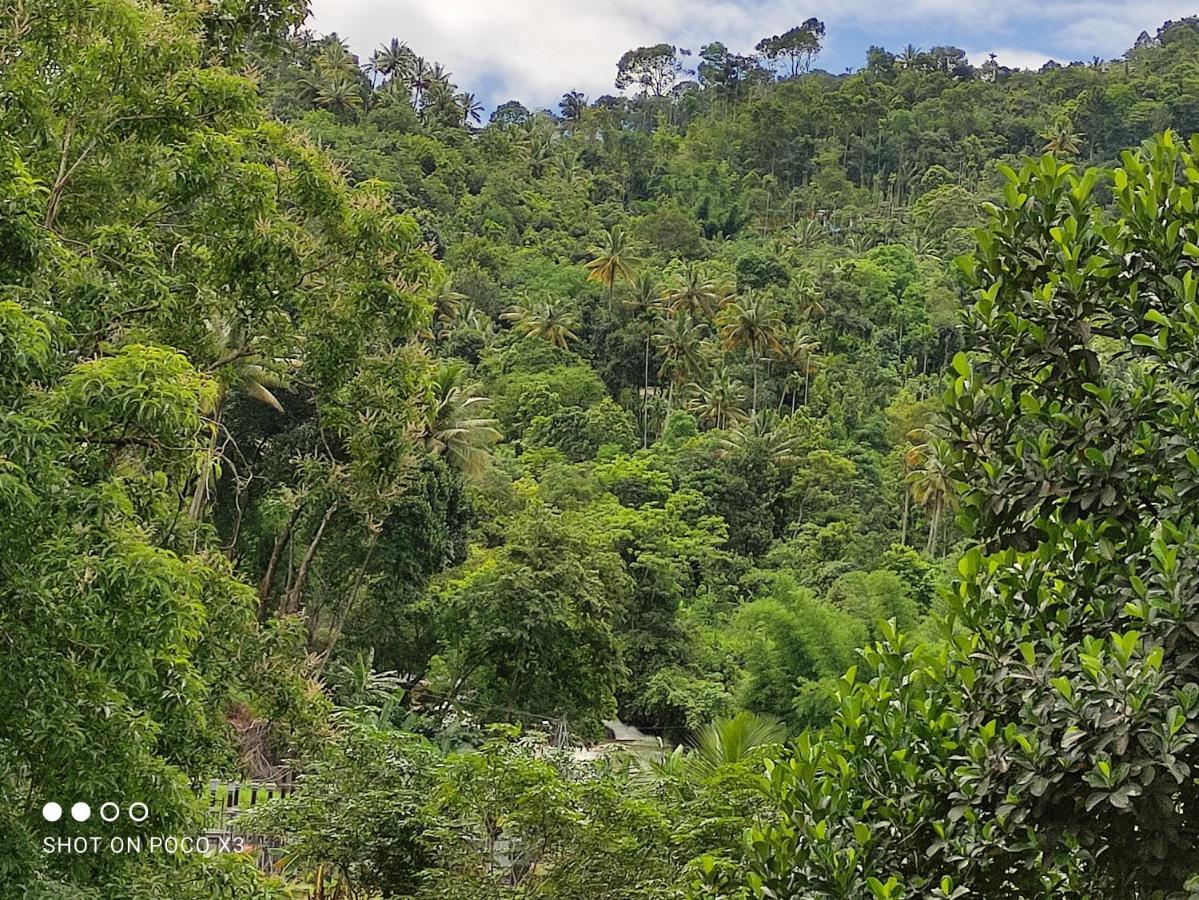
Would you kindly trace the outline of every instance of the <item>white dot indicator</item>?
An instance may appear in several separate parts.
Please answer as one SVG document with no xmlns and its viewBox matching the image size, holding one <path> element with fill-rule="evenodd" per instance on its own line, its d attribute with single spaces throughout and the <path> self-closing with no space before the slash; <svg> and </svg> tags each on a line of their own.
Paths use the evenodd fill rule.
<svg viewBox="0 0 1199 900">
<path fill-rule="evenodd" d="M 57 822 L 61 817 L 63 811 L 61 805 L 55 802 L 47 802 L 42 809 L 42 814 L 44 819 L 49 822 Z"/>
<path fill-rule="evenodd" d="M 72 805 L 71 810 L 71 816 L 77 822 L 83 822 L 89 819 L 91 815 L 91 811 L 90 806 L 86 803 L 81 801 Z"/>
<path fill-rule="evenodd" d="M 139 801 L 131 804 L 128 809 L 129 818 L 136 823 L 144 822 L 148 818 L 149 812 L 148 808 L 146 804 Z"/>
<path fill-rule="evenodd" d="M 103 822 L 110 823 L 119 818 L 120 812 L 119 805 L 110 801 L 102 804 L 99 809 L 99 814 Z"/>
</svg>

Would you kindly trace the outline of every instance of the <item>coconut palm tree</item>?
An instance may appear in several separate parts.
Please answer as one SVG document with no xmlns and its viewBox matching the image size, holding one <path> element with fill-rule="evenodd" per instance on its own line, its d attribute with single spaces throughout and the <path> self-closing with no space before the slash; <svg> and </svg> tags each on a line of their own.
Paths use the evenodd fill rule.
<svg viewBox="0 0 1199 900">
<path fill-rule="evenodd" d="M 378 85 L 378 77 L 380 74 L 380 65 L 379 52 L 377 51 L 372 54 L 367 63 L 363 64 L 363 71 L 369 73 L 371 78 L 371 89 L 373 93 Z"/>
<path fill-rule="evenodd" d="M 855 254 L 859 255 L 863 254 L 874 246 L 874 240 L 871 236 L 859 233 L 855 233 L 846 237 L 845 242 L 845 246 Z"/>
<path fill-rule="evenodd" d="M 421 433 L 425 449 L 431 454 L 445 456 L 450 463 L 468 477 L 475 478 L 482 474 L 490 455 L 488 448 L 503 437 L 496 427 L 496 420 L 481 415 L 490 401 L 467 384 L 467 371 L 464 364 L 457 362 L 446 362 L 433 374 L 431 399 L 427 406 Z"/>
<path fill-rule="evenodd" d="M 418 111 L 421 119 L 425 123 L 436 122 L 459 125 L 463 123 L 463 115 L 454 91 L 454 85 L 434 80 L 423 95 L 423 100 Z"/>
<path fill-rule="evenodd" d="M 441 63 L 436 62 L 429 68 L 429 78 L 432 83 L 447 86 L 452 86 L 451 79 L 452 75 Z"/>
<path fill-rule="evenodd" d="M 410 88 L 401 75 L 397 75 L 387 80 L 376 92 L 376 104 L 383 105 L 401 103 L 407 106 L 411 106 L 412 100 Z"/>
<path fill-rule="evenodd" d="M 403 78 L 408 66 L 415 55 L 405 42 L 393 37 L 387 45 L 381 45 L 374 55 L 374 68 L 376 72 L 390 78 Z"/>
<path fill-rule="evenodd" d="M 913 499 L 924 507 L 929 515 L 929 532 L 925 552 L 932 556 L 937 548 L 939 532 L 945 511 L 956 502 L 951 476 L 952 466 L 951 451 L 947 442 L 939 439 L 929 429 L 917 429 L 908 438 L 915 441 L 904 456 L 908 472 L 905 480 Z"/>
<path fill-rule="evenodd" d="M 823 297 L 816 275 L 811 270 L 803 269 L 793 277 L 793 287 L 797 300 L 798 313 L 807 321 L 824 315 L 826 310 L 823 304 Z"/>
<path fill-rule="evenodd" d="M 460 317 L 462 325 L 483 337 L 485 342 L 489 343 L 495 334 L 495 324 L 491 317 L 484 311 L 468 303 L 463 307 Z"/>
<path fill-rule="evenodd" d="M 799 438 L 785 427 L 785 421 L 772 410 L 765 409 L 751 416 L 718 442 L 718 451 L 721 456 L 758 447 L 763 448 L 776 464 L 782 466 L 793 465 L 799 461 Z"/>
<path fill-rule="evenodd" d="M 917 257 L 939 259 L 935 252 L 936 246 L 936 241 L 928 225 L 921 228 L 911 230 L 904 239 L 904 243 L 908 246 Z"/>
<path fill-rule="evenodd" d="M 222 455 L 220 447 L 221 420 L 229 390 L 238 390 L 257 402 L 280 413 L 285 411 L 274 391 L 287 385 L 289 373 L 298 366 L 298 361 L 281 357 L 271 358 L 250 348 L 241 329 L 223 320 L 216 319 L 206 322 L 215 352 L 213 361 L 206 370 L 217 379 L 218 391 L 212 414 L 212 436 L 194 490 L 188 513 L 192 520 L 200 520 L 210 490 L 214 487 L 218 472 L 217 464 Z"/>
<path fill-rule="evenodd" d="M 647 269 L 637 272 L 622 295 L 622 305 L 636 317 L 655 319 L 661 316 L 665 310 L 661 302 L 661 291 L 657 276 L 651 271 Z"/>
<path fill-rule="evenodd" d="M 571 343 L 579 339 L 576 330 L 579 326 L 577 319 L 565 304 L 546 299 L 531 299 L 526 296 L 523 303 L 515 305 L 503 314 L 502 318 L 513 324 L 514 330 L 524 335 L 536 337 L 562 349 L 567 349 Z"/>
<path fill-rule="evenodd" d="M 777 352 L 778 357 L 791 371 L 788 376 L 788 385 L 791 389 L 791 412 L 795 413 L 799 383 L 799 375 L 803 376 L 802 382 L 804 389 L 804 401 L 806 406 L 808 376 L 810 372 L 811 361 L 821 344 L 805 323 L 796 326 L 783 332 Z M 785 392 L 780 398 L 780 411 Z"/>
<path fill-rule="evenodd" d="M 723 348 L 728 349 L 746 348 L 750 356 L 752 378 L 751 413 L 757 413 L 758 383 L 758 365 L 763 351 L 779 349 L 779 335 L 783 326 L 782 319 L 766 297 L 758 294 L 748 294 L 728 303 L 721 311 L 718 322 Z"/>
<path fill-rule="evenodd" d="M 472 92 L 464 92 L 457 95 L 455 99 L 462 114 L 462 123 L 464 127 L 468 127 L 472 121 L 476 124 L 480 124 L 483 111 L 483 106 Z"/>
<path fill-rule="evenodd" d="M 592 259 L 584 265 L 588 272 L 588 280 L 596 281 L 606 286 L 609 308 L 613 308 L 613 294 L 617 280 L 630 285 L 633 281 L 633 265 L 638 261 L 624 228 L 617 223 L 604 233 L 599 243 L 589 250 Z"/>
<path fill-rule="evenodd" d="M 670 283 L 663 293 L 663 298 L 675 314 L 686 312 L 697 316 L 702 315 L 711 316 L 722 296 L 721 286 L 709 276 L 705 267 L 696 262 L 689 262 L 673 275 Z"/>
<path fill-rule="evenodd" d="M 524 155 L 534 178 L 541 178 L 554 159 L 553 135 L 537 131 L 525 145 L 523 149 Z"/>
<path fill-rule="evenodd" d="M 643 270 L 635 276 L 623 299 L 624 306 L 632 312 L 639 322 L 644 336 L 644 380 L 642 394 L 643 446 L 648 446 L 649 422 L 649 386 L 651 347 L 655 330 L 663 309 L 659 301 L 660 291 L 656 277 L 649 270 Z"/>
<path fill-rule="evenodd" d="M 788 227 L 784 236 L 784 245 L 801 249 L 808 249 L 815 245 L 827 232 L 819 221 L 809 218 L 804 218 L 792 224 Z"/>
<path fill-rule="evenodd" d="M 328 76 L 339 74 L 356 77 L 359 73 L 358 62 L 343 41 L 331 36 L 321 42 L 319 51 L 313 59 L 313 68 L 322 74 Z"/>
<path fill-rule="evenodd" d="M 710 381 L 706 386 L 692 382 L 688 387 L 694 396 L 688 404 L 688 409 L 695 413 L 700 422 L 706 423 L 717 429 L 722 429 L 731 424 L 739 423 L 747 419 L 743 404 L 745 397 L 744 385 L 730 375 L 725 367 L 721 366 L 714 369 Z"/>
<path fill-rule="evenodd" d="M 673 407 L 673 400 L 676 388 L 686 384 L 703 363 L 703 339 L 707 328 L 686 312 L 663 320 L 653 337 L 653 343 L 661 350 L 662 360 L 658 375 L 670 378 L 670 392 L 668 398 L 668 407 Z"/>
<path fill-rule="evenodd" d="M 412 105 L 417 109 L 422 103 L 424 95 L 432 83 L 431 71 L 427 62 L 423 57 L 416 56 L 409 62 L 406 74 L 407 85 L 412 93 Z"/>
<path fill-rule="evenodd" d="M 563 146 L 554 156 L 554 165 L 558 176 L 571 185 L 581 189 L 585 188 L 588 180 L 587 171 L 581 163 L 579 150 Z"/>
<path fill-rule="evenodd" d="M 450 330 L 461 314 L 463 301 L 467 300 L 467 296 L 454 290 L 452 278 L 447 276 L 440 281 L 432 293 L 432 327 L 429 335 L 437 340 Z"/>
<path fill-rule="evenodd" d="M 327 78 L 318 86 L 314 101 L 317 106 L 332 112 L 344 114 L 359 109 L 363 106 L 363 99 L 359 85 L 351 77 L 338 73 Z"/>
</svg>

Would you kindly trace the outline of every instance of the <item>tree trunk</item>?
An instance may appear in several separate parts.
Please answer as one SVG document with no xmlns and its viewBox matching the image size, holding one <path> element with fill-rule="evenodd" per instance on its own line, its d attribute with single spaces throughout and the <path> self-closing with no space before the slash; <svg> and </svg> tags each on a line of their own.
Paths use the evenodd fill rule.
<svg viewBox="0 0 1199 900">
<path fill-rule="evenodd" d="M 322 671 L 336 644 L 341 634 L 344 623 L 356 605 L 361 586 L 381 533 L 381 530 L 374 530 L 363 561 L 356 574 L 355 580 L 343 608 L 337 615 L 334 621 L 327 646 L 321 652 L 317 675 Z"/>
<path fill-rule="evenodd" d="M 281 616 L 298 611 L 303 590 L 311 565 L 328 523 L 338 508 L 338 504 L 335 500 L 326 510 L 318 527 L 306 551 L 295 579 L 289 590 L 283 597 L 280 604 L 279 612 Z"/>
<path fill-rule="evenodd" d="M 647 335 L 645 345 L 644 376 L 644 387 L 642 399 L 643 435 L 643 447 L 648 449 L 648 392 L 650 357 L 650 346 L 651 340 L 649 335 Z"/>
<path fill-rule="evenodd" d="M 903 494 L 903 501 L 901 527 L 901 545 L 906 546 L 906 537 L 908 524 L 910 505 L 910 493 L 904 485 L 902 488 Z"/>
<path fill-rule="evenodd" d="M 926 554 L 930 556 L 934 556 L 936 547 L 936 540 L 940 517 L 940 504 L 934 504 L 929 526 L 928 538 L 926 546 Z"/>
<path fill-rule="evenodd" d="M 751 348 L 752 392 L 751 414 L 756 416 L 758 391 L 758 358 L 756 352 Z"/>
<path fill-rule="evenodd" d="M 258 612 L 258 621 L 265 621 L 268 607 L 268 601 L 276 570 L 284 548 L 290 540 L 296 523 L 303 509 L 303 504 L 299 504 L 293 512 L 284 529 L 275 538 L 266 570 L 258 586 L 259 603 Z"/>
</svg>

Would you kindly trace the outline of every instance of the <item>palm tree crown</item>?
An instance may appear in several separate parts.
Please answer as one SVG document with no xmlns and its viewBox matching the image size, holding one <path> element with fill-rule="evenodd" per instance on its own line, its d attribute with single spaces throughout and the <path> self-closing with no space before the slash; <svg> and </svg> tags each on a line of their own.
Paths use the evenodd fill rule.
<svg viewBox="0 0 1199 900">
<path fill-rule="evenodd" d="M 709 384 L 705 386 L 694 383 L 688 386 L 694 395 L 688 406 L 689 410 L 695 413 L 700 421 L 718 429 L 744 421 L 746 416 L 743 404 L 745 397 L 744 385 L 738 380 L 732 377 L 724 367 L 718 367 L 713 372 Z"/>
<path fill-rule="evenodd" d="M 721 296 L 720 286 L 707 273 L 706 269 L 698 263 L 690 262 L 674 274 L 671 283 L 662 296 L 676 314 L 685 311 L 697 315 L 711 316 Z"/>
<path fill-rule="evenodd" d="M 914 500 L 924 506 L 929 514 L 929 531 L 926 551 L 930 556 L 935 552 L 939 533 L 945 511 L 955 502 L 951 473 L 953 466 L 950 446 L 928 429 L 920 429 L 909 435 L 909 439 L 920 442 L 912 445 L 905 455 L 905 463 L 908 469 L 906 483 Z"/>
<path fill-rule="evenodd" d="M 526 302 L 511 307 L 501 318 L 512 323 L 515 331 L 522 334 L 539 338 L 563 349 L 567 349 L 569 344 L 579 339 L 575 329 L 579 328 L 577 319 L 566 305 L 547 299 L 534 299 L 526 298 Z"/>
<path fill-rule="evenodd" d="M 403 80 L 407 74 L 412 61 L 416 56 L 406 43 L 400 41 L 396 38 L 392 38 L 389 44 L 381 46 L 374 54 L 374 68 L 379 74 Z"/>
<path fill-rule="evenodd" d="M 686 312 L 664 321 L 661 328 L 653 337 L 653 341 L 661 352 L 662 360 L 658 375 L 670 378 L 672 393 L 676 386 L 686 384 L 692 374 L 700 368 L 703 362 L 703 339 L 707 328 Z"/>
<path fill-rule="evenodd" d="M 727 349 L 745 348 L 749 351 L 753 376 L 752 411 L 757 412 L 758 382 L 758 363 L 763 352 L 768 349 L 777 350 L 780 346 L 778 337 L 782 327 L 782 319 L 766 297 L 752 294 L 732 300 L 722 309 L 719 319 L 719 326 L 723 346 Z"/>
<path fill-rule="evenodd" d="M 489 447 L 502 438 L 494 420 L 481 415 L 490 400 L 474 393 L 466 383 L 467 371 L 463 363 L 451 362 L 442 365 L 434 374 L 432 381 L 432 394 L 423 425 L 423 442 L 427 451 L 435 455 L 443 455 L 457 468 L 469 477 L 478 477 L 484 469 L 489 458 Z"/>
<path fill-rule="evenodd" d="M 634 278 L 632 265 L 637 261 L 624 228 L 620 225 L 615 225 L 604 233 L 599 243 L 590 250 L 593 259 L 585 264 L 589 280 L 597 281 L 606 286 L 610 305 L 615 284 L 618 280 L 628 284 L 632 283 Z"/>
</svg>

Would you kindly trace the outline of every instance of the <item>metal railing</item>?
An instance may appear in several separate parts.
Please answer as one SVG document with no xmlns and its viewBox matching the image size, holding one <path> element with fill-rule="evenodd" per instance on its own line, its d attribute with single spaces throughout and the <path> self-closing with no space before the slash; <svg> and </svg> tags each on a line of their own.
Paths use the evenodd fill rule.
<svg viewBox="0 0 1199 900">
<path fill-rule="evenodd" d="M 238 846 L 245 852 L 253 853 L 260 868 L 267 872 L 273 869 L 282 848 L 280 841 L 272 836 L 244 831 L 238 827 L 237 820 L 243 812 L 270 801 L 286 797 L 294 791 L 294 785 L 268 782 L 246 782 L 211 780 L 201 798 L 207 800 L 207 809 L 204 821 L 205 835 L 211 838 L 239 839 Z"/>
</svg>

